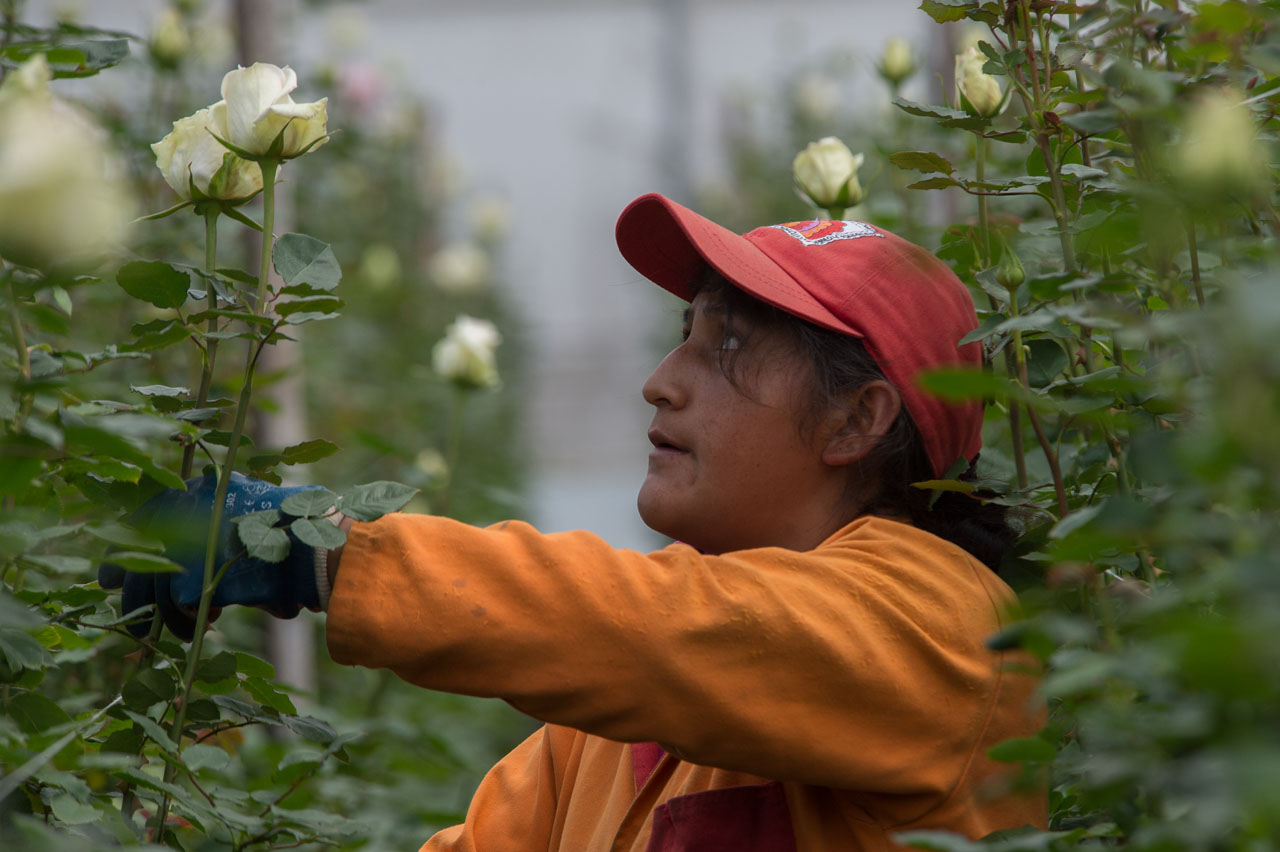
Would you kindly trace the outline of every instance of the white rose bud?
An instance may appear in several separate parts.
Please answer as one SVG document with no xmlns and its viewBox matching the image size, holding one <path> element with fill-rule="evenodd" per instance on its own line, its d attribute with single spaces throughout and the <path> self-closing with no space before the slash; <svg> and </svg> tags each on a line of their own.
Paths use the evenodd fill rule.
<svg viewBox="0 0 1280 852">
<path fill-rule="evenodd" d="M 1230 196 L 1234 195 L 1253 196 L 1267 193 L 1274 183 L 1269 171 L 1267 151 L 1259 139 L 1257 121 L 1238 91 L 1219 87 L 1200 97 L 1186 114 L 1182 123 L 1180 139 L 1173 149 L 1171 171 L 1182 184 L 1195 192 Z"/>
<path fill-rule="evenodd" d="M 213 136 L 214 129 L 211 109 L 206 108 L 173 123 L 173 130 L 160 141 L 152 145 L 157 165 L 170 187 L 184 200 L 200 201 L 206 199 L 240 203 L 248 200 L 264 188 L 260 166 L 232 153 Z"/>
<path fill-rule="evenodd" d="M 0 88 L 0 257 L 29 266 L 75 266 L 92 261 L 122 240 L 135 207 L 126 183 L 124 164 L 110 148 L 106 133 L 72 105 L 57 98 L 47 89 L 52 72 L 41 54 L 10 73 Z"/>
<path fill-rule="evenodd" d="M 886 44 L 878 64 L 877 69 L 882 78 L 895 87 L 899 85 L 916 71 L 917 66 L 913 52 L 909 44 L 902 37 L 892 37 Z"/>
<path fill-rule="evenodd" d="M 1003 106 L 1004 96 L 999 83 L 994 77 L 983 72 L 983 67 L 988 60 L 978 47 L 972 46 L 956 56 L 954 72 L 957 104 L 972 114 L 984 117 L 995 116 Z"/>
<path fill-rule="evenodd" d="M 176 68 L 190 49 L 191 42 L 187 27 L 182 15 L 177 9 L 169 8 L 162 12 L 152 33 L 149 46 L 152 57 L 161 67 Z"/>
<path fill-rule="evenodd" d="M 295 103 L 290 94 L 297 86 L 296 73 L 287 66 L 282 68 L 268 63 L 256 63 L 248 68 L 239 68 L 224 75 L 221 87 L 223 100 L 210 107 L 218 136 L 246 154 L 262 157 L 294 158 L 322 144 L 327 138 L 327 98 L 304 104 Z"/>
<path fill-rule="evenodd" d="M 428 274 L 440 290 L 455 294 L 467 294 L 483 291 L 491 280 L 491 271 L 489 257 L 483 249 L 474 243 L 463 242 L 450 245 L 436 252 L 429 261 Z"/>
<path fill-rule="evenodd" d="M 797 187 L 818 207 L 833 211 L 839 211 L 860 204 L 865 194 L 858 181 L 857 170 L 865 159 L 861 153 L 854 155 L 842 141 L 834 137 L 826 137 L 816 142 L 812 142 L 796 156 L 793 162 L 793 176 Z"/>
<path fill-rule="evenodd" d="M 460 387 L 471 389 L 493 387 L 499 384 L 494 352 L 501 341 L 500 334 L 491 322 L 464 315 L 459 316 L 447 330 L 444 338 L 437 343 L 433 350 L 433 367 L 438 375 Z"/>
</svg>

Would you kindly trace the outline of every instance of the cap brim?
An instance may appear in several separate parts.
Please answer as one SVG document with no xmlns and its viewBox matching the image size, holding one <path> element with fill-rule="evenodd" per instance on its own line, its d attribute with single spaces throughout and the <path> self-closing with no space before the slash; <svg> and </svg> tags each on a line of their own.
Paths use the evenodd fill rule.
<svg viewBox="0 0 1280 852">
<path fill-rule="evenodd" d="M 862 336 L 806 292 L 787 272 L 750 241 L 659 194 L 653 193 L 636 198 L 621 214 L 616 225 L 616 240 L 621 254 L 638 272 L 662 288 L 687 301 L 692 301 L 692 286 L 708 265 L 739 288 L 765 302 L 824 327 L 858 337 Z"/>
</svg>

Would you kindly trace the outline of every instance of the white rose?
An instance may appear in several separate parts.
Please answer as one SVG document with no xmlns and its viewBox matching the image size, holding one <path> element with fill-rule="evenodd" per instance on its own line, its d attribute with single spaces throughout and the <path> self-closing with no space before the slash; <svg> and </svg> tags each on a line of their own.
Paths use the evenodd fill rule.
<svg viewBox="0 0 1280 852">
<path fill-rule="evenodd" d="M 994 77 L 983 72 L 987 58 L 978 47 L 972 46 L 956 56 L 954 72 L 957 104 L 963 108 L 966 102 L 971 113 L 984 117 L 995 116 L 1003 106 L 1004 96 L 999 83 Z"/>
<path fill-rule="evenodd" d="M 502 338 L 492 322 L 464 315 L 460 315 L 446 331 L 446 335 L 433 349 L 433 367 L 437 374 L 461 387 L 474 388 L 493 387 L 500 383 L 495 361 L 495 351 Z"/>
<path fill-rule="evenodd" d="M 1243 100 L 1241 92 L 1226 88 L 1216 88 L 1199 97 L 1181 121 L 1180 138 L 1171 151 L 1171 173 L 1187 188 L 1199 193 L 1253 196 L 1269 193 L 1273 183 L 1270 173 L 1268 152 L 1260 140 L 1257 120 Z"/>
<path fill-rule="evenodd" d="M 213 122 L 220 137 L 246 153 L 259 156 L 277 156 L 282 159 L 296 157 L 324 143 L 327 137 L 327 98 L 304 104 L 295 103 L 289 93 L 297 87 L 296 74 L 287 66 L 282 68 L 266 63 L 256 63 L 248 68 L 239 68 L 224 75 L 221 87 L 223 100 L 211 106 Z"/>
<path fill-rule="evenodd" d="M 261 167 L 232 153 L 209 132 L 214 129 L 211 110 L 206 108 L 173 123 L 173 130 L 160 141 L 152 145 L 157 165 L 170 187 L 185 200 L 202 200 L 208 198 L 226 201 L 246 201 L 263 188 Z M 193 198 L 192 183 L 197 195 Z"/>
<path fill-rule="evenodd" d="M 123 163 L 109 147 L 106 134 L 85 115 L 48 91 L 51 72 L 43 56 L 37 56 L 9 75 L 0 89 L 0 257 L 33 266 L 74 265 L 94 259 L 122 240 L 134 211 L 134 200 L 127 187 Z"/>
<path fill-rule="evenodd" d="M 834 137 L 826 137 L 810 144 L 797 155 L 793 162 L 793 177 L 798 188 L 819 208 L 840 210 L 860 204 L 865 195 L 858 180 L 857 171 L 865 158 L 861 153 L 854 155 L 842 141 Z"/>
<path fill-rule="evenodd" d="M 491 273 L 489 257 L 482 248 L 472 242 L 462 242 L 449 245 L 433 254 L 428 266 L 428 273 L 438 288 L 443 291 L 456 294 L 467 294 L 483 290 L 490 281 Z"/>
</svg>

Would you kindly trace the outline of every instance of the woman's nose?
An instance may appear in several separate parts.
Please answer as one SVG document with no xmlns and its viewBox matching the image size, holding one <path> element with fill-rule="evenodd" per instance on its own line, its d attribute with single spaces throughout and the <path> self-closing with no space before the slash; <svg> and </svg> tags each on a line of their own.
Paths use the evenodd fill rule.
<svg viewBox="0 0 1280 852">
<path fill-rule="evenodd" d="M 645 401 L 656 407 L 680 407 L 685 403 L 686 393 L 680 380 L 679 361 L 680 347 L 677 347 L 658 364 L 642 386 L 642 394 Z"/>
</svg>

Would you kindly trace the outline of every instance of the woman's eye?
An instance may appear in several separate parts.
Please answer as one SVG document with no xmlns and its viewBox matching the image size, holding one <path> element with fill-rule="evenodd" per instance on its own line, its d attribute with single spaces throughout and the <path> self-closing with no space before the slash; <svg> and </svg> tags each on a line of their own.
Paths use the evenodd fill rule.
<svg viewBox="0 0 1280 852">
<path fill-rule="evenodd" d="M 742 342 L 740 338 L 735 334 L 727 331 L 722 338 L 720 349 L 725 350 L 736 350 L 741 348 Z"/>
</svg>

